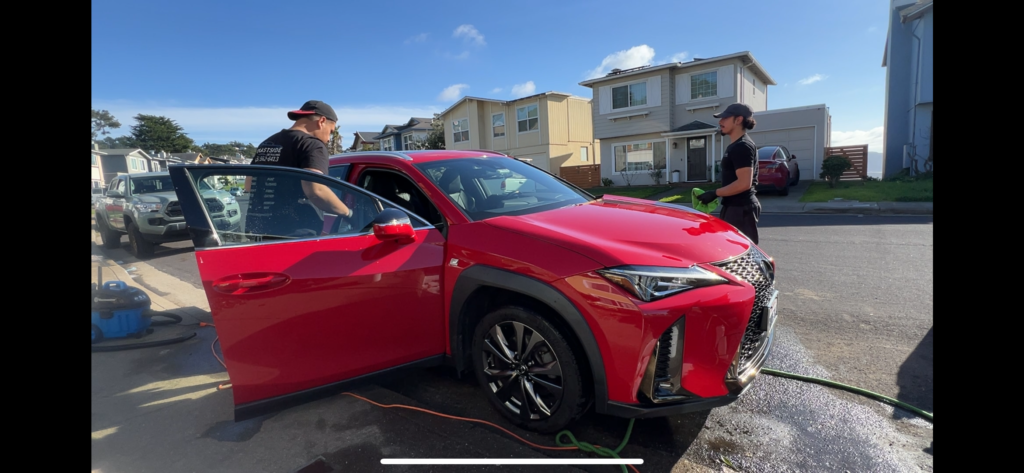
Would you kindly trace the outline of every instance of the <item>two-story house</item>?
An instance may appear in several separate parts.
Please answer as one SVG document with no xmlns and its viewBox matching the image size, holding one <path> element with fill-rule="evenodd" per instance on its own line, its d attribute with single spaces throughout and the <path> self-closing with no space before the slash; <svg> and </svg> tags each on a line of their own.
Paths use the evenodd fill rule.
<svg viewBox="0 0 1024 473">
<path fill-rule="evenodd" d="M 92 145 L 91 175 L 92 188 L 105 188 L 105 182 L 103 178 L 101 164 L 101 157 L 107 153 L 98 150 L 98 144 L 93 140 Z"/>
<path fill-rule="evenodd" d="M 150 172 L 153 168 L 151 164 L 153 158 L 139 148 L 132 149 L 106 149 L 100 150 L 103 154 L 98 156 L 101 170 L 102 182 L 109 183 L 120 174 L 125 173 L 129 174 L 136 173 Z"/>
<path fill-rule="evenodd" d="M 595 146 L 591 117 L 591 100 L 560 92 L 550 91 L 512 100 L 499 100 L 465 96 L 440 114 L 445 126 L 445 147 L 451 150 L 492 150 L 531 161 L 533 165 L 558 176 L 560 167 L 598 164 L 600 155 Z"/>
<path fill-rule="evenodd" d="M 748 133 L 758 146 L 785 145 L 796 158 L 804 179 L 818 176 L 825 148 L 830 145 L 830 115 L 825 104 L 768 111 L 768 87 L 777 84 L 751 53 L 746 51 L 717 57 L 623 70 L 614 70 L 605 76 L 579 83 L 593 90 L 592 118 L 594 139 L 600 143 L 600 155 L 609 157 L 602 162 L 601 176 L 610 178 L 618 185 L 654 184 L 653 170 L 661 170 L 660 182 L 707 182 L 716 180 L 717 166 L 730 139 L 717 134 L 718 120 L 712 116 L 734 102 L 746 103 L 753 109 L 757 126 Z"/>
<path fill-rule="evenodd" d="M 378 149 L 378 141 L 372 138 L 378 134 L 377 132 L 358 132 L 354 132 L 354 137 L 352 145 L 347 149 L 350 151 L 360 151 Z"/>
<path fill-rule="evenodd" d="M 381 133 L 372 138 L 379 143 L 381 151 L 392 151 L 420 149 L 421 143 L 426 140 L 431 128 L 432 118 L 413 117 L 403 125 L 386 125 Z"/>
<path fill-rule="evenodd" d="M 886 69 L 886 86 L 884 119 L 883 178 L 889 177 L 909 168 L 924 171 L 930 168 L 932 153 L 933 83 L 933 0 L 891 0 L 889 12 L 889 29 L 882 64 Z"/>
</svg>

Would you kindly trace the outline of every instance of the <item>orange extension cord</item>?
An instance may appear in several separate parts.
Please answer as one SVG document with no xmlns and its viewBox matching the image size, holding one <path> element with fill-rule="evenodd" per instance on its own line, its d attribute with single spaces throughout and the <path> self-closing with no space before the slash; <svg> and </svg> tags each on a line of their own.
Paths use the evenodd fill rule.
<svg viewBox="0 0 1024 473">
<path fill-rule="evenodd" d="M 557 450 L 561 451 L 574 450 L 579 450 L 580 448 L 576 446 L 556 447 L 545 446 L 536 444 L 525 439 L 500 426 L 483 420 L 449 415 L 440 413 L 426 409 L 410 406 L 398 404 L 381 404 L 349 392 L 343 392 L 339 394 L 347 395 L 358 399 L 382 408 L 401 408 L 425 413 L 445 418 L 488 425 L 502 431 L 524 443 L 532 447 L 545 450 Z M 226 370 L 225 362 L 216 354 L 215 346 L 219 340 L 218 336 L 211 344 L 211 353 Z M 218 390 L 230 389 L 232 383 L 225 383 L 218 386 Z M 215 325 L 203 322 L 200 322 L 199 327 L 215 327 Z M 639 473 L 639 471 L 634 465 L 626 465 L 635 472 Z M 594 445 L 595 448 L 602 448 L 598 445 Z"/>
</svg>

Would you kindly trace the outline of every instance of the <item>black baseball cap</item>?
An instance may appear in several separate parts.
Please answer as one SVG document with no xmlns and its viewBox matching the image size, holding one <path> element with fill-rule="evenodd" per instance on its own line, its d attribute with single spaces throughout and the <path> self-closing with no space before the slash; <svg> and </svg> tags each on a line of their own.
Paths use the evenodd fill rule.
<svg viewBox="0 0 1024 473">
<path fill-rule="evenodd" d="M 304 103 L 300 109 L 288 112 L 288 118 L 292 120 L 297 120 L 304 117 L 316 114 L 326 117 L 329 120 L 333 122 L 337 122 L 338 118 L 335 112 L 331 106 L 321 101 L 315 100 L 311 100 Z"/>
<path fill-rule="evenodd" d="M 725 111 L 713 115 L 714 118 L 729 118 L 739 116 L 745 119 L 750 119 L 753 113 L 751 108 L 745 104 L 739 103 L 733 103 L 727 107 Z"/>
</svg>

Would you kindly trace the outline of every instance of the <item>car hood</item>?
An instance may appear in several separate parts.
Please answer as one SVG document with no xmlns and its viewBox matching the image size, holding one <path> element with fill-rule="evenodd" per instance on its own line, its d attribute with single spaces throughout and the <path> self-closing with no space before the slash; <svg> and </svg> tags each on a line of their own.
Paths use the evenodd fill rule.
<svg viewBox="0 0 1024 473">
<path fill-rule="evenodd" d="M 674 267 L 686 267 L 696 263 L 708 263 L 720 261 L 742 254 L 752 246 L 752 242 L 732 226 L 715 217 L 681 206 L 623 197 L 607 196 L 594 202 L 529 215 L 502 217 L 485 220 L 488 224 L 509 231 L 531 236 L 579 253 L 607 267 L 629 264 Z"/>
<path fill-rule="evenodd" d="M 158 203 L 169 203 L 177 200 L 177 194 L 173 191 L 169 191 L 167 192 L 156 192 L 141 194 L 137 194 L 133 197 L 141 202 Z"/>
</svg>

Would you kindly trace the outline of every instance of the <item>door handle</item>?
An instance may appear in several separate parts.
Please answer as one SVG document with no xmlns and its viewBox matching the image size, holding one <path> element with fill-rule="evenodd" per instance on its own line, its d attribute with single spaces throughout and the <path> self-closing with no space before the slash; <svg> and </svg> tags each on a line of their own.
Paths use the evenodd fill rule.
<svg viewBox="0 0 1024 473">
<path fill-rule="evenodd" d="M 253 273 L 249 274 L 238 274 L 225 277 L 218 280 L 213 283 L 213 288 L 219 292 L 236 295 L 241 294 L 247 294 L 266 291 L 276 289 L 285 285 L 290 281 L 290 277 L 281 273 Z"/>
</svg>

